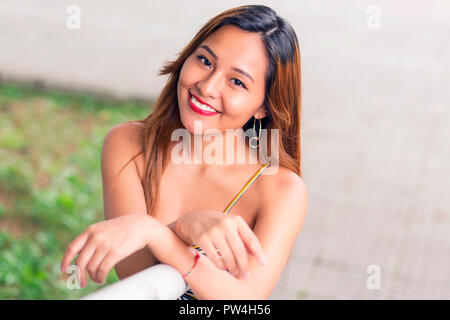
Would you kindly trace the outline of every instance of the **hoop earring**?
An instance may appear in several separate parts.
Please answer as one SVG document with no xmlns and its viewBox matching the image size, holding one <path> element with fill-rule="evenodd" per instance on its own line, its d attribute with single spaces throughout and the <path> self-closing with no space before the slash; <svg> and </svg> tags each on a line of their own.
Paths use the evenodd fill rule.
<svg viewBox="0 0 450 320">
<path fill-rule="evenodd" d="M 254 136 L 249 140 L 249 145 L 250 147 L 255 149 L 259 147 L 259 143 L 261 131 L 261 119 L 257 119 L 259 120 L 259 129 L 258 136 L 256 136 L 256 132 L 255 127 L 256 118 L 254 118 L 254 122 L 253 127 Z M 254 145 L 252 144 L 252 140 L 256 141 L 256 144 Z"/>
</svg>

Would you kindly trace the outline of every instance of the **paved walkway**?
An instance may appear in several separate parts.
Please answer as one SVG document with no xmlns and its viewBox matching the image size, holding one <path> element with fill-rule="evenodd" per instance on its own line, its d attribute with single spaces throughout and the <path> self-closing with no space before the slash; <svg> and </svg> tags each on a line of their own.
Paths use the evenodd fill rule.
<svg viewBox="0 0 450 320">
<path fill-rule="evenodd" d="M 450 231 L 450 157 L 449 66 L 450 6 L 446 0 L 417 3 L 385 1 L 348 1 L 344 4 L 329 0 L 321 1 L 320 8 L 312 1 L 265 1 L 293 24 L 301 42 L 303 85 L 303 159 L 304 178 L 310 193 L 308 216 L 296 244 L 295 249 L 271 299 L 450 299 Z M 0 75 L 23 79 L 44 79 L 48 84 L 111 93 L 121 96 L 152 97 L 159 93 L 165 79 L 154 76 L 165 60 L 173 59 L 205 21 L 222 10 L 244 3 L 240 1 L 228 1 L 226 5 L 218 2 L 198 1 L 194 5 L 180 0 L 172 1 L 170 6 L 142 0 L 134 0 L 135 7 L 123 2 L 76 0 L 82 10 L 82 30 L 70 31 L 65 26 L 65 8 L 74 1 L 0 1 Z M 381 288 L 372 290 L 367 287 L 367 267 L 377 265 L 381 272 Z M 376 4 L 381 11 L 380 29 L 367 29 L 368 5 Z"/>
</svg>

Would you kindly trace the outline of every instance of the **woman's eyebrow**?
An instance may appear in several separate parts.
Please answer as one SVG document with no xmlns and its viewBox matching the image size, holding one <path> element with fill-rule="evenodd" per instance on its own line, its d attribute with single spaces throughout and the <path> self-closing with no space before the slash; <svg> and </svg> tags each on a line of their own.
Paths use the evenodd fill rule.
<svg viewBox="0 0 450 320">
<path fill-rule="evenodd" d="M 253 83 L 254 81 L 254 80 L 251 76 L 251 75 L 241 69 L 240 69 L 236 67 L 232 67 L 231 69 L 246 76 L 247 77 L 252 80 Z M 209 52 L 214 59 L 218 60 L 218 58 L 214 52 L 213 52 L 211 48 L 210 49 L 207 45 L 203 45 L 199 47 L 202 48 Z"/>
</svg>

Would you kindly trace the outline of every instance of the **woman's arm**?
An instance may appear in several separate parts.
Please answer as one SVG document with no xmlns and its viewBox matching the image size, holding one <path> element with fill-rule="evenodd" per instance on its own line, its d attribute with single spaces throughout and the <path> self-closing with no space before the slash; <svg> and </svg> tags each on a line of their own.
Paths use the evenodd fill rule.
<svg viewBox="0 0 450 320">
<path fill-rule="evenodd" d="M 104 210 L 105 220 L 116 218 L 127 214 L 136 213 L 147 214 L 144 193 L 142 186 L 134 161 L 132 161 L 119 173 L 121 169 L 139 150 L 138 139 L 140 127 L 131 123 L 122 123 L 114 127 L 108 132 L 103 141 L 101 159 L 103 190 Z M 123 279 L 140 271 L 159 263 L 148 247 L 144 247 L 119 262 L 115 266 L 115 270 L 119 279 Z M 167 226 L 173 230 L 176 221 Z"/>
<path fill-rule="evenodd" d="M 147 247 L 139 250 L 117 263 L 114 267 L 117 275 L 120 280 L 137 273 L 143 270 L 153 266 L 161 262 L 154 256 L 151 250 Z M 176 220 L 170 224 L 166 226 L 175 233 L 174 227 Z"/>
<path fill-rule="evenodd" d="M 185 278 L 186 281 L 199 299 L 258 299 L 246 289 L 241 281 L 233 276 L 228 272 L 220 269 L 207 257 L 200 253 L 200 257 L 196 266 L 192 273 Z M 149 248 L 163 263 L 168 264 L 176 268 L 180 273 L 184 274 L 188 272 L 194 264 L 195 250 L 184 242 L 173 232 L 165 226 L 161 225 L 161 229 L 157 237 L 158 241 L 147 243 Z"/>
<path fill-rule="evenodd" d="M 249 267 L 250 275 L 249 279 L 236 278 L 226 271 L 220 269 L 207 257 L 201 254 L 196 267 L 191 274 L 186 277 L 186 281 L 199 299 L 267 299 L 277 282 L 287 262 L 306 215 L 308 199 L 306 187 L 301 179 L 293 173 L 288 173 L 277 183 L 270 184 L 270 190 L 266 190 L 263 199 L 266 199 L 258 216 L 254 231 L 267 257 L 267 262 L 264 266 L 259 263 L 255 256 L 249 256 Z M 156 241 L 149 242 L 147 245 L 161 262 L 171 265 L 183 274 L 190 270 L 194 262 L 194 252 L 192 248 L 181 240 L 166 226 L 161 225 L 155 236 Z"/>
</svg>

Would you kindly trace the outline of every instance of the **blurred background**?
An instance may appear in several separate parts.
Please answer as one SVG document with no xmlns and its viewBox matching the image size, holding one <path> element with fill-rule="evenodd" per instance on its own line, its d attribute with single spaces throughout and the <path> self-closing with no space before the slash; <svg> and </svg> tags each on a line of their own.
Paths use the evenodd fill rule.
<svg viewBox="0 0 450 320">
<path fill-rule="evenodd" d="M 58 267 L 68 243 L 91 224 L 103 220 L 103 207 L 100 162 L 101 145 L 106 132 L 113 126 L 124 121 L 140 119 L 149 114 L 167 78 L 156 75 L 166 60 L 173 60 L 204 23 L 224 10 L 244 4 L 266 4 L 294 26 L 300 42 L 302 65 L 302 155 L 303 179 L 309 190 L 309 207 L 306 219 L 288 263 L 270 299 L 450 299 L 450 181 L 450 102 L 450 42 L 450 4 L 447 0 L 426 1 L 306 0 L 294 1 L 143 1 L 124 2 L 100 0 L 0 0 L 0 299 L 77 299 L 102 287 L 90 281 L 85 289 L 69 289 Z M 71 29 L 74 11 L 67 11 L 72 4 L 80 8 L 80 28 Z M 105 285 L 119 280 L 112 269 Z"/>
</svg>

